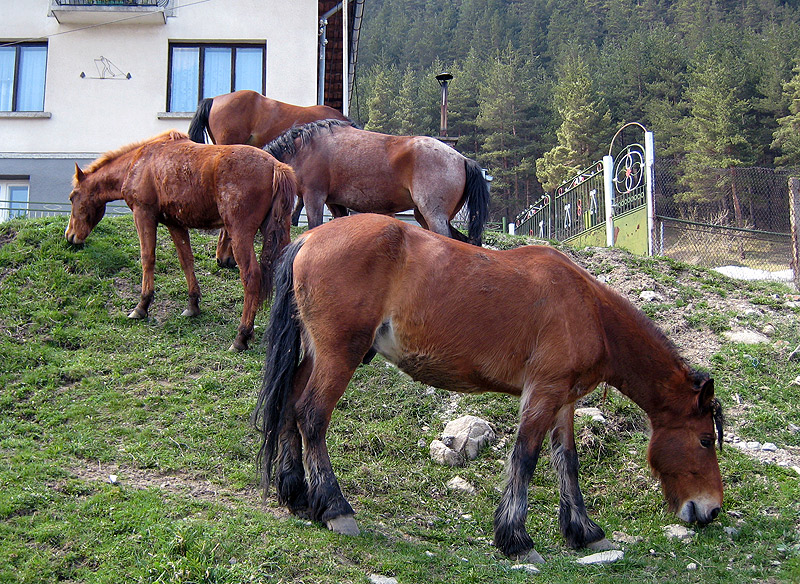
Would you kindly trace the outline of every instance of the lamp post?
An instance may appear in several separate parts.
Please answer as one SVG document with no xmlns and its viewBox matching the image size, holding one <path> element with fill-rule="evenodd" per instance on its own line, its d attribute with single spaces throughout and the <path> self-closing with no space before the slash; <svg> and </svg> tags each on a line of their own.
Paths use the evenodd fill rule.
<svg viewBox="0 0 800 584">
<path fill-rule="evenodd" d="M 448 83 L 453 77 L 449 72 L 443 72 L 435 76 L 442 89 L 441 90 L 442 97 L 441 104 L 440 127 L 440 136 L 445 137 L 447 136 L 447 118 L 448 96 Z"/>
</svg>

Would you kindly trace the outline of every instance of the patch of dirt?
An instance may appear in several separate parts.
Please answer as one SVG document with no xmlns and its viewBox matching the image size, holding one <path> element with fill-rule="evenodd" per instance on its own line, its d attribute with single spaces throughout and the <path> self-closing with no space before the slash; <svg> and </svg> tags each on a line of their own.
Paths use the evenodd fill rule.
<svg viewBox="0 0 800 584">
<path fill-rule="evenodd" d="M 174 472 L 164 473 L 157 470 L 141 469 L 113 464 L 99 464 L 95 466 L 74 467 L 68 470 L 78 479 L 87 482 L 111 483 L 130 488 L 139 489 L 157 488 L 176 495 L 189 496 L 200 501 L 218 503 L 230 508 L 251 507 L 255 509 L 265 510 L 260 504 L 261 496 L 259 489 L 252 487 L 237 491 L 215 485 L 207 479 L 193 476 L 184 472 Z"/>
</svg>

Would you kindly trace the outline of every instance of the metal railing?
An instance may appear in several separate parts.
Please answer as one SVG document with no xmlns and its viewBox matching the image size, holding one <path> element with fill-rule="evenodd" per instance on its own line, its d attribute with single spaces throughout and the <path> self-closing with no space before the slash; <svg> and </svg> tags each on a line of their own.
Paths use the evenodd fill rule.
<svg viewBox="0 0 800 584">
<path fill-rule="evenodd" d="M 114 6 L 137 7 L 166 7 L 170 0 L 53 0 L 54 4 L 60 7 L 86 7 L 90 6 L 95 7 Z"/>
<path fill-rule="evenodd" d="M 69 215 L 71 211 L 71 206 L 70 202 L 60 203 L 28 201 L 27 203 L 0 201 L 0 222 L 10 219 L 20 217 L 35 218 L 65 215 Z M 121 203 L 111 203 L 106 206 L 106 215 L 117 215 L 130 214 L 130 210 L 125 204 Z"/>
</svg>

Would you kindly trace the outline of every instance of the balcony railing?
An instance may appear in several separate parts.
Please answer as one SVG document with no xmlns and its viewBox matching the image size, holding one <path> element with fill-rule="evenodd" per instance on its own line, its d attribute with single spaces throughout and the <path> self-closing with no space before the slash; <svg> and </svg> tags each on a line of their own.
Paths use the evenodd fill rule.
<svg viewBox="0 0 800 584">
<path fill-rule="evenodd" d="M 63 7 L 72 6 L 78 6 L 82 7 L 89 6 L 118 6 L 141 7 L 166 7 L 170 0 L 53 0 L 53 4 Z"/>
<path fill-rule="evenodd" d="M 50 0 L 50 12 L 60 23 L 81 24 L 93 24 L 110 23 L 122 20 L 130 24 L 136 23 L 149 24 L 157 23 L 164 24 L 167 16 L 174 16 L 173 0 Z"/>
</svg>

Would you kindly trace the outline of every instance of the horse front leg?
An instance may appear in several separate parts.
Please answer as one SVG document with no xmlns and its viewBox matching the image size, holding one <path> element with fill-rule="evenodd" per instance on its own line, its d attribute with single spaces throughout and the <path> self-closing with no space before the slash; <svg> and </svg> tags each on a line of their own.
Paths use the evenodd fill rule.
<svg viewBox="0 0 800 584">
<path fill-rule="evenodd" d="M 236 260 L 232 251 L 231 237 L 224 227 L 220 229 L 216 251 L 216 260 L 219 267 L 228 268 L 236 268 L 237 264 Z"/>
<path fill-rule="evenodd" d="M 240 276 L 244 290 L 244 306 L 237 334 L 230 348 L 231 351 L 243 351 L 248 348 L 248 344 L 254 333 L 254 322 L 261 298 L 262 272 L 254 250 L 254 233 L 239 234 L 240 228 L 234 226 L 231 236 L 233 254 L 239 266 Z"/>
<path fill-rule="evenodd" d="M 142 287 L 140 301 L 134 309 L 127 317 L 131 319 L 142 319 L 147 318 L 149 308 L 154 296 L 154 276 L 155 254 L 157 223 L 154 217 L 148 215 L 137 207 L 133 212 L 135 224 L 140 243 L 140 253 L 142 268 Z"/>
<path fill-rule="evenodd" d="M 308 228 L 311 229 L 322 224 L 324 212 L 324 204 L 325 198 L 324 194 L 309 192 L 304 192 L 302 196 L 306 207 L 306 211 L 308 222 Z"/>
<path fill-rule="evenodd" d="M 291 218 L 291 226 L 298 226 L 301 213 L 304 206 L 304 202 L 302 196 L 298 196 L 296 200 L 295 206 Z"/>
<path fill-rule="evenodd" d="M 177 251 L 180 264 L 186 278 L 188 293 L 188 307 L 183 311 L 182 316 L 188 316 L 192 317 L 200 314 L 199 303 L 201 296 L 200 288 L 195 274 L 194 265 L 194 258 L 190 243 L 189 231 L 185 228 L 176 226 L 167 226 Z"/>
<path fill-rule="evenodd" d="M 605 533 L 596 523 L 589 519 L 578 481 L 578 458 L 574 435 L 574 404 L 567 404 L 558 412 L 551 434 L 551 462 L 559 477 L 560 494 L 559 523 L 561 532 L 568 544 L 575 549 L 586 547 L 600 551 L 614 548 L 612 544 L 605 538 Z"/>
<path fill-rule="evenodd" d="M 518 436 L 509 461 L 507 482 L 494 518 L 495 545 L 508 557 L 526 562 L 541 563 L 545 561 L 534 548 L 533 542 L 525 527 L 528 509 L 528 486 L 537 464 L 544 436 L 552 424 L 556 413 L 560 406 L 555 399 L 548 399 L 539 395 L 545 390 L 528 388 L 523 395 Z"/>
</svg>

